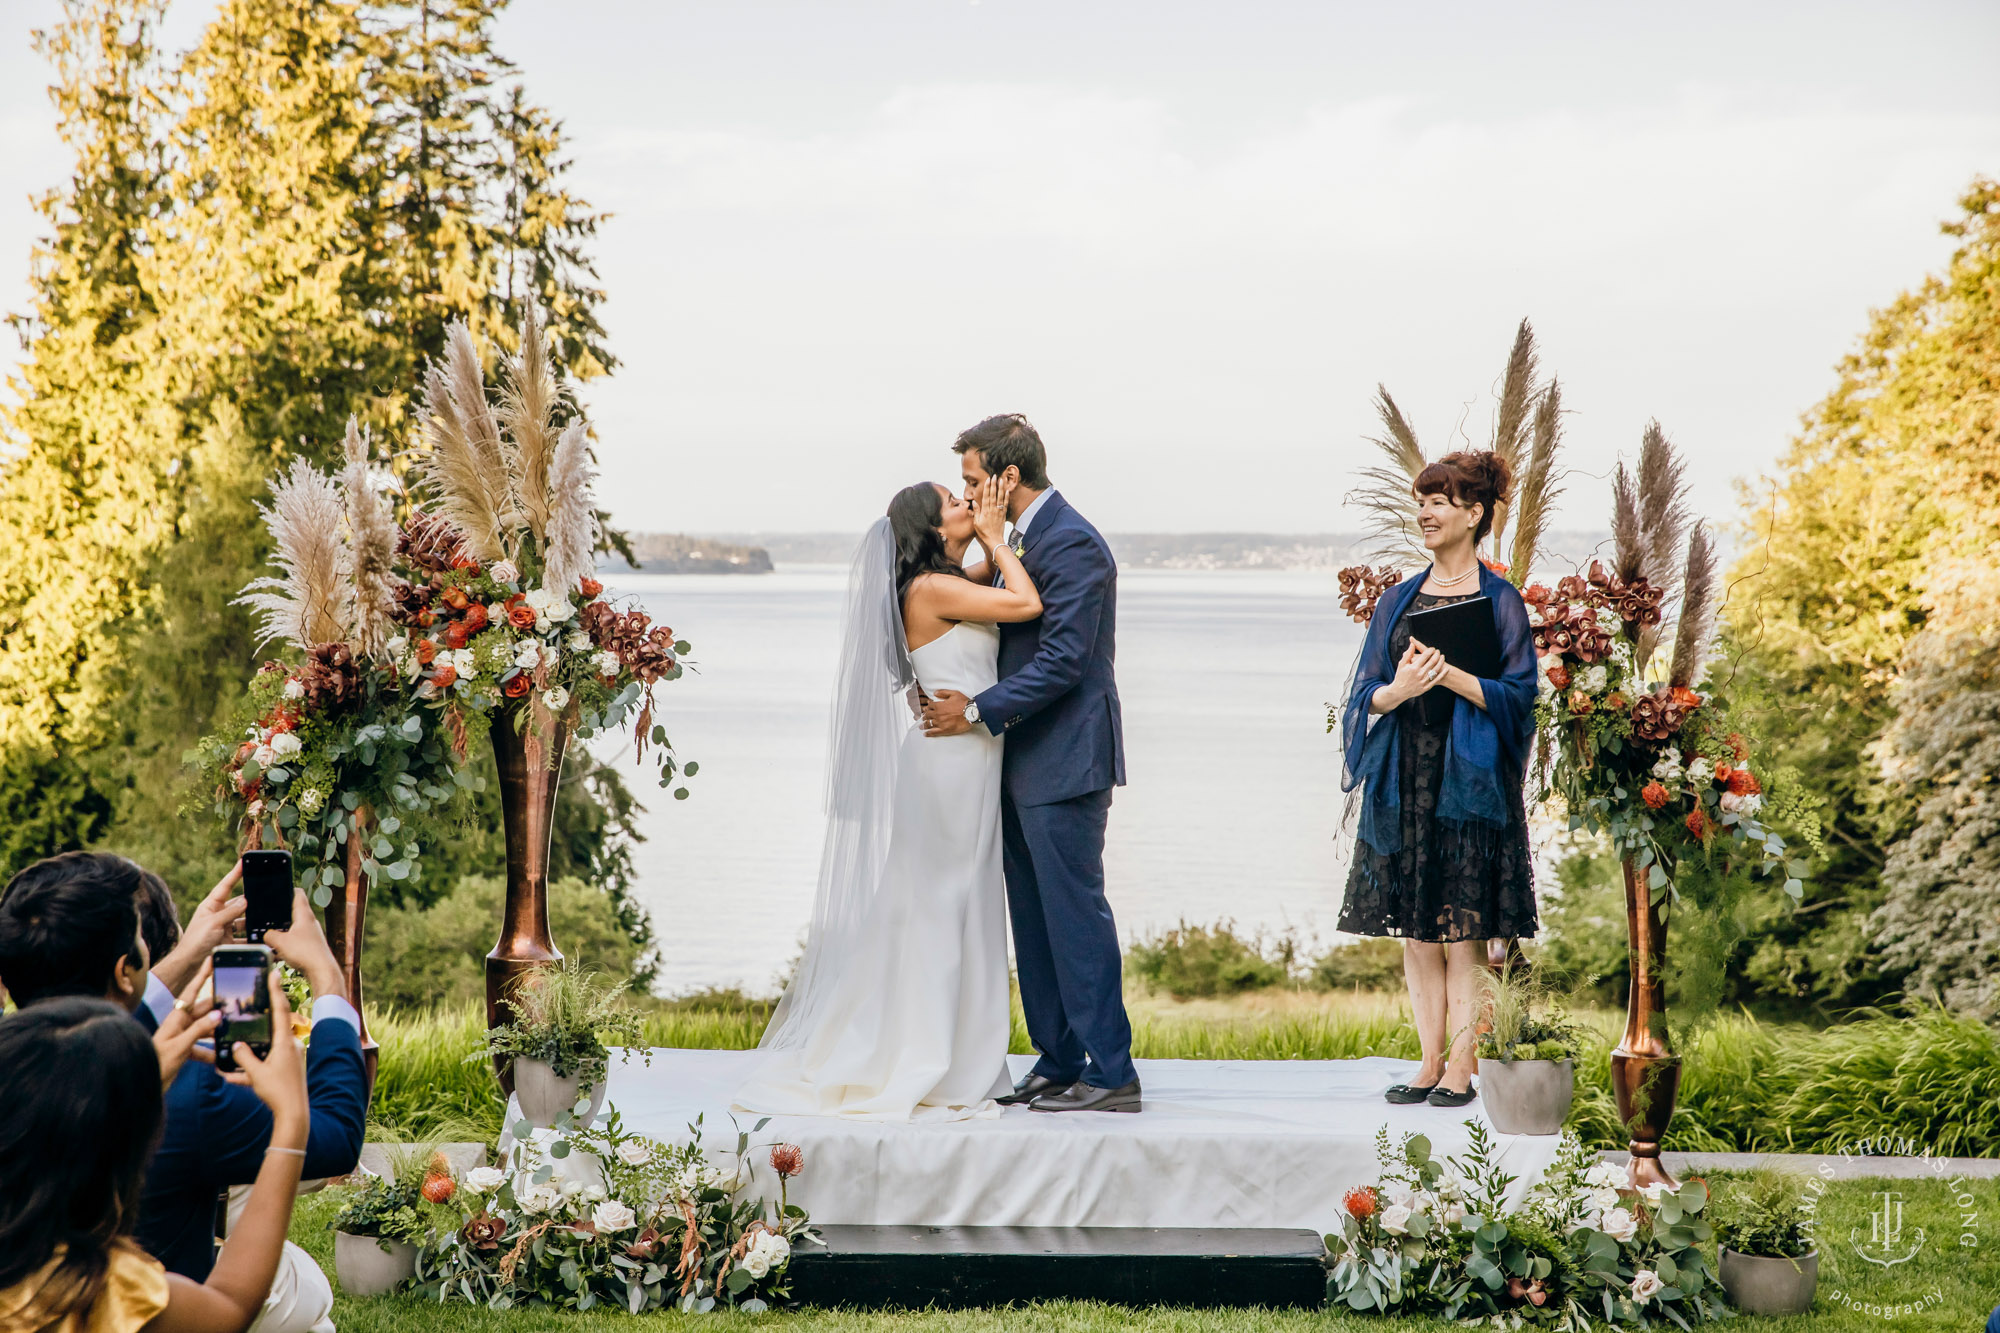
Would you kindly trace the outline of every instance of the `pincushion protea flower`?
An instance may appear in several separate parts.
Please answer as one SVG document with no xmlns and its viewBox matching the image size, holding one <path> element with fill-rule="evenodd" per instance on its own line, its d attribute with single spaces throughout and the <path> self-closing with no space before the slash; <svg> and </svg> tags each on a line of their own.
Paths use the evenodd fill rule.
<svg viewBox="0 0 2000 1333">
<path fill-rule="evenodd" d="M 1666 804 L 1669 798 L 1668 792 L 1664 785 L 1656 780 L 1646 784 L 1641 793 L 1642 799 L 1649 809 L 1658 810 Z"/>
<path fill-rule="evenodd" d="M 1376 1190 L 1371 1186 L 1360 1186 L 1347 1191 L 1343 1200 L 1343 1207 L 1348 1214 L 1358 1220 L 1364 1220 L 1375 1215 L 1379 1209 L 1379 1202 Z"/>
<path fill-rule="evenodd" d="M 774 1171 L 784 1180 L 797 1175 L 803 1170 L 803 1152 L 799 1146 L 792 1144 L 777 1144 L 772 1147 L 770 1154 L 770 1163 Z"/>
</svg>

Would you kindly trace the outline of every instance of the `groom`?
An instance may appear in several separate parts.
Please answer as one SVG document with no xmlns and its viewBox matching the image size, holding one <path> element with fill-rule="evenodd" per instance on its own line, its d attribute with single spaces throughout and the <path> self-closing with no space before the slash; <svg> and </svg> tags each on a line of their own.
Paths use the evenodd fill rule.
<svg viewBox="0 0 2000 1333">
<path fill-rule="evenodd" d="M 1010 542 L 1039 590 L 1045 610 L 1035 622 L 1001 625 L 998 683 L 975 698 L 942 689 L 923 711 L 930 736 L 960 735 L 976 725 L 1007 738 L 1003 770 L 1002 819 L 1005 872 L 1026 1028 L 1041 1058 L 1003 1104 L 1028 1104 L 1034 1111 L 1140 1111 L 1142 1091 L 1130 1058 L 1131 1028 L 1122 1002 L 1120 945 L 1104 889 L 1103 846 L 1113 787 L 1124 784 L 1121 712 L 1113 671 L 1117 569 L 1103 537 L 1048 484 L 1043 442 L 1024 416 L 1010 414 L 987 418 L 955 441 L 969 498 L 992 475 L 1010 487 L 1007 512 L 1016 532 Z"/>
</svg>

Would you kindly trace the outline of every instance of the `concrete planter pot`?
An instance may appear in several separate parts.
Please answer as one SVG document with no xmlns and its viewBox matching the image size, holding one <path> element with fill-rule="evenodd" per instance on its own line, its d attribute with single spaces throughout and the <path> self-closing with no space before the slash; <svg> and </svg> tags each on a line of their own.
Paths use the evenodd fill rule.
<svg viewBox="0 0 2000 1333">
<path fill-rule="evenodd" d="M 1744 1255 L 1724 1247 L 1720 1251 L 1719 1277 L 1730 1305 L 1743 1314 L 1772 1316 L 1802 1313 L 1810 1310 L 1816 1293 L 1817 1251 L 1795 1258 Z"/>
<path fill-rule="evenodd" d="M 558 1078 L 549 1064 L 533 1059 L 517 1059 L 512 1066 L 515 1090 L 523 1116 L 536 1128 L 552 1128 L 560 1114 L 571 1109 L 584 1092 L 581 1074 Z M 601 1080 L 588 1088 L 589 1103 L 588 1114 L 577 1127 L 582 1129 L 594 1120 L 601 1108 L 605 1092 L 605 1083 Z"/>
<path fill-rule="evenodd" d="M 1511 1134 L 1553 1135 L 1559 1132 L 1574 1097 L 1574 1061 L 1519 1060 L 1504 1061 L 1481 1058 L 1478 1062 L 1480 1098 L 1496 1131 Z"/>
<path fill-rule="evenodd" d="M 335 1248 L 335 1270 L 340 1287 L 348 1296 L 371 1297 L 388 1294 L 415 1276 L 416 1248 L 407 1243 L 337 1232 Z"/>
</svg>

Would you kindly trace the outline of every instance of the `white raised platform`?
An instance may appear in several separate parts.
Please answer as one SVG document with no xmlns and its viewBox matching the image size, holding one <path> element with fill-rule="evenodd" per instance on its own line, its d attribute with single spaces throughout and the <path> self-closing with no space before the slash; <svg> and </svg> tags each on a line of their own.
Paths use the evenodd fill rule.
<svg viewBox="0 0 2000 1333">
<path fill-rule="evenodd" d="M 996 1118 L 942 1123 L 882 1124 L 817 1117 L 775 1117 L 752 1143 L 795 1142 L 805 1150 L 805 1171 L 791 1183 L 790 1198 L 827 1224 L 1191 1227 L 1304 1227 L 1334 1231 L 1344 1190 L 1377 1180 L 1375 1132 L 1386 1124 L 1394 1144 L 1406 1132 L 1423 1132 L 1441 1157 L 1465 1148 L 1467 1117 L 1483 1118 L 1480 1101 L 1462 1110 L 1389 1106 L 1381 1090 L 1416 1073 L 1414 1062 L 1369 1057 L 1345 1061 L 1137 1061 L 1146 1105 L 1142 1114 L 1042 1113 L 1010 1107 Z M 625 1127 L 667 1142 L 681 1141 L 698 1113 L 713 1149 L 734 1148 L 730 1101 L 755 1057 L 754 1052 L 654 1049 L 650 1068 L 613 1058 L 607 1102 L 619 1110 Z M 1542 1176 L 1555 1155 L 1555 1137 L 1498 1135 L 1504 1168 L 1515 1176 L 1514 1201 Z M 1032 1065 L 1032 1056 L 1011 1056 L 1016 1076 Z M 734 1122 L 747 1131 L 760 1117 L 737 1112 Z"/>
</svg>

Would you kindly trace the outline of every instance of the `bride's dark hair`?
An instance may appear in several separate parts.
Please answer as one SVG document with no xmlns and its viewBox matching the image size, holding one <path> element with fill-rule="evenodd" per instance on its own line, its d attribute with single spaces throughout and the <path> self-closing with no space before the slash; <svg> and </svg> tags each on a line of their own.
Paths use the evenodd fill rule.
<svg viewBox="0 0 2000 1333">
<path fill-rule="evenodd" d="M 943 508 L 938 485 L 931 482 L 921 482 L 904 488 L 891 499 L 887 512 L 895 547 L 895 585 L 899 606 L 914 579 L 929 573 L 954 574 L 963 577 L 963 567 L 949 556 L 941 530 Z"/>
</svg>

